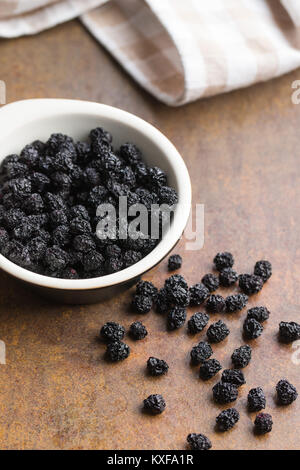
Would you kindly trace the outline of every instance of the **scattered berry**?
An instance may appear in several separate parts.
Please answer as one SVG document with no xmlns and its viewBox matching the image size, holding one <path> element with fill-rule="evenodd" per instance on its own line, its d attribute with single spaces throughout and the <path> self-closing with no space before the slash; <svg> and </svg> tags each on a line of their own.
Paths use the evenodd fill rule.
<svg viewBox="0 0 300 470">
<path fill-rule="evenodd" d="M 153 299 L 157 294 L 158 293 L 158 289 L 149 281 L 145 281 L 141 280 L 143 281 L 139 281 L 136 287 L 136 294 L 147 296 Z"/>
<path fill-rule="evenodd" d="M 239 286 L 242 291 L 246 294 L 248 295 L 252 295 L 257 293 L 262 289 L 263 285 L 263 280 L 261 277 L 254 274 L 242 274 L 240 275 L 239 276 Z"/>
<path fill-rule="evenodd" d="M 155 297 L 154 299 L 156 311 L 159 313 L 165 313 L 169 310 L 171 305 L 170 304 L 168 297 L 167 292 L 165 288 L 161 288 L 158 293 Z"/>
<path fill-rule="evenodd" d="M 165 287 L 169 301 L 170 303 L 181 307 L 185 307 L 189 305 L 190 301 L 190 296 L 188 286 L 185 280 L 181 275 L 176 274 L 168 278 L 165 282 Z"/>
<path fill-rule="evenodd" d="M 256 320 L 261 323 L 262 323 L 267 320 L 268 320 L 270 314 L 269 310 L 265 307 L 253 307 L 247 311 L 247 319 L 251 319 L 252 318 Z"/>
<path fill-rule="evenodd" d="M 220 295 L 210 295 L 207 300 L 206 303 L 206 308 L 209 312 L 214 313 L 220 313 L 224 311 L 225 309 L 225 299 Z"/>
<path fill-rule="evenodd" d="M 216 402 L 220 404 L 226 404 L 232 402 L 236 400 L 238 396 L 238 388 L 234 385 L 229 383 L 219 382 L 213 388 L 213 397 Z"/>
<path fill-rule="evenodd" d="M 145 338 L 146 337 L 148 333 L 146 328 L 141 322 L 137 321 L 130 325 L 129 333 L 132 338 L 136 340 L 140 340 Z"/>
<path fill-rule="evenodd" d="M 130 350 L 129 346 L 121 341 L 112 341 L 114 342 L 110 342 L 107 346 L 106 354 L 109 360 L 113 362 L 121 361 L 125 359 L 129 356 L 130 352 Z"/>
<path fill-rule="evenodd" d="M 244 345 L 234 350 L 234 351 L 231 357 L 233 363 L 235 368 L 243 368 L 245 367 L 250 363 L 252 354 L 252 348 L 248 345 Z"/>
<path fill-rule="evenodd" d="M 176 254 L 169 256 L 168 265 L 168 269 L 171 271 L 176 270 L 180 268 L 181 268 L 182 264 L 182 258 L 180 255 Z"/>
<path fill-rule="evenodd" d="M 231 253 L 227 252 L 222 252 L 224 253 L 219 253 L 215 256 L 214 261 L 215 266 L 218 271 L 222 271 L 225 268 L 230 268 L 232 267 L 234 263 L 234 259 Z"/>
<path fill-rule="evenodd" d="M 219 361 L 215 359 L 209 359 L 205 361 L 204 361 L 200 367 L 199 374 L 201 379 L 204 380 L 208 380 L 217 374 L 222 368 L 222 367 Z"/>
<path fill-rule="evenodd" d="M 158 376 L 166 374 L 168 371 L 169 367 L 167 363 L 164 360 L 153 357 L 149 357 L 148 361 L 147 362 L 147 369 L 150 375 L 154 376 Z"/>
<path fill-rule="evenodd" d="M 192 364 L 197 365 L 203 362 L 211 357 L 213 353 L 213 351 L 209 343 L 201 341 L 197 345 L 193 347 L 190 354 L 191 356 L 191 360 Z"/>
<path fill-rule="evenodd" d="M 272 416 L 270 414 L 264 413 L 259 413 L 256 417 L 254 424 L 255 426 L 255 432 L 258 434 L 265 434 L 271 432 L 273 424 Z"/>
<path fill-rule="evenodd" d="M 192 433 L 187 436 L 187 441 L 189 445 L 192 450 L 209 450 L 212 446 L 211 442 L 209 438 L 202 434 L 201 434 Z"/>
<path fill-rule="evenodd" d="M 188 330 L 191 334 L 195 334 L 202 331 L 205 327 L 207 324 L 209 320 L 209 315 L 205 313 L 197 312 L 189 319 L 188 324 Z"/>
<path fill-rule="evenodd" d="M 231 408 L 224 410 L 217 416 L 216 421 L 219 430 L 224 432 L 234 427 L 237 422 L 239 421 L 240 417 L 239 412 L 234 408 Z"/>
<path fill-rule="evenodd" d="M 154 394 L 149 396 L 148 397 L 148 398 L 144 400 L 144 409 L 148 412 L 152 414 L 160 414 L 164 411 L 166 407 L 166 403 L 162 395 L 158 394 Z"/>
<path fill-rule="evenodd" d="M 220 320 L 215 323 L 211 324 L 207 331 L 207 336 L 210 342 L 214 343 L 218 343 L 224 340 L 229 335 L 230 331 L 226 324 L 221 320 Z"/>
<path fill-rule="evenodd" d="M 238 274 L 231 268 L 224 268 L 219 274 L 219 281 L 220 285 L 225 287 L 229 287 L 235 284 L 238 280 Z"/>
<path fill-rule="evenodd" d="M 151 297 L 144 295 L 142 295 L 136 294 L 133 299 L 132 301 L 132 305 L 134 309 L 137 313 L 143 314 L 147 313 L 151 310 L 153 301 Z"/>
<path fill-rule="evenodd" d="M 226 306 L 226 311 L 229 313 L 234 313 L 234 312 L 242 310 L 246 305 L 248 301 L 248 296 L 244 294 L 234 294 L 236 295 L 232 295 L 228 296 L 225 300 Z"/>
<path fill-rule="evenodd" d="M 205 275 L 204 275 L 201 281 L 207 288 L 211 293 L 219 288 L 219 279 L 216 275 L 212 274 L 207 274 Z"/>
<path fill-rule="evenodd" d="M 254 269 L 254 274 L 261 277 L 265 283 L 271 276 L 272 274 L 272 266 L 270 262 L 265 260 L 261 260 L 261 261 L 256 262 Z"/>
<path fill-rule="evenodd" d="M 100 331 L 100 336 L 104 339 L 110 342 L 113 341 L 119 341 L 123 339 L 125 334 L 125 330 L 124 327 L 119 324 L 115 322 L 108 322 L 104 325 L 103 325 Z"/>
<path fill-rule="evenodd" d="M 197 283 L 189 289 L 190 297 L 190 304 L 194 306 L 196 306 L 200 305 L 206 300 L 209 295 L 209 291 L 205 285 L 201 283 Z"/>
<path fill-rule="evenodd" d="M 279 336 L 281 340 L 282 341 L 287 343 L 295 341 L 299 339 L 300 339 L 300 324 L 299 324 L 295 322 L 280 322 L 279 327 Z"/>
<path fill-rule="evenodd" d="M 235 369 L 225 369 L 222 374 L 221 381 L 221 382 L 230 383 L 236 386 L 236 387 L 240 387 L 246 383 L 243 372 L 241 370 Z"/>
<path fill-rule="evenodd" d="M 167 325 L 169 330 L 174 330 L 179 328 L 183 326 L 186 320 L 187 313 L 186 312 L 186 308 L 182 307 L 175 306 L 169 313 L 167 319 Z"/>
<path fill-rule="evenodd" d="M 248 402 L 248 407 L 249 411 L 253 412 L 256 411 L 260 411 L 266 407 L 266 398 L 262 388 L 260 387 L 256 387 L 258 388 L 254 388 L 249 391 L 247 400 Z"/>
<path fill-rule="evenodd" d="M 259 322 L 253 318 L 246 318 L 245 323 L 244 321 L 243 328 L 244 334 L 247 339 L 255 339 L 259 337 L 262 333 L 264 329 L 260 322 Z"/>
<path fill-rule="evenodd" d="M 278 383 L 276 387 L 277 396 L 278 398 L 278 402 L 282 405 L 288 405 L 295 401 L 298 397 L 298 393 L 295 387 L 295 386 L 290 383 L 285 379 L 281 379 Z"/>
</svg>

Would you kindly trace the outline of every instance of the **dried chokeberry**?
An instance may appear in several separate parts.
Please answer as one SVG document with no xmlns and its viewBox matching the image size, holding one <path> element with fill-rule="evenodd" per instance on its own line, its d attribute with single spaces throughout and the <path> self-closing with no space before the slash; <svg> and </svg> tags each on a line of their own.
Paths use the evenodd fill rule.
<svg viewBox="0 0 300 470">
<path fill-rule="evenodd" d="M 49 270 L 53 272 L 57 272 L 63 269 L 67 266 L 69 260 L 67 252 L 62 249 L 58 246 L 54 246 L 46 249 L 44 261 Z"/>
<path fill-rule="evenodd" d="M 266 398 L 263 390 L 261 387 L 257 387 L 250 390 L 248 394 L 247 400 L 248 406 L 249 411 L 253 412 L 256 411 L 260 411 L 266 407 Z"/>
<path fill-rule="evenodd" d="M 300 324 L 299 324 L 295 322 L 285 322 L 281 321 L 279 325 L 279 336 L 281 341 L 287 343 L 295 341 L 299 339 L 300 339 Z"/>
<path fill-rule="evenodd" d="M 128 345 L 125 343 L 121 341 L 113 341 L 108 343 L 106 353 L 107 358 L 111 361 L 114 362 L 122 361 L 128 357 L 130 353 L 130 349 Z"/>
<path fill-rule="evenodd" d="M 241 370 L 235 369 L 225 369 L 222 374 L 221 381 L 222 382 L 234 384 L 235 386 L 239 387 L 245 384 L 246 383 L 243 372 Z"/>
<path fill-rule="evenodd" d="M 188 324 L 188 329 L 189 333 L 194 334 L 200 332 L 204 329 L 207 324 L 209 320 L 209 315 L 205 313 L 199 312 L 197 312 L 189 319 Z"/>
<path fill-rule="evenodd" d="M 169 367 L 167 363 L 164 360 L 153 357 L 149 357 L 147 361 L 147 369 L 149 374 L 153 376 L 158 376 L 166 374 L 168 371 Z"/>
<path fill-rule="evenodd" d="M 176 270 L 180 268 L 181 268 L 182 264 L 182 259 L 180 255 L 176 254 L 169 256 L 168 265 L 168 269 L 171 271 Z"/>
<path fill-rule="evenodd" d="M 209 343 L 202 341 L 192 348 L 190 355 L 192 364 L 197 365 L 203 362 L 211 357 L 213 353 L 213 351 Z"/>
<path fill-rule="evenodd" d="M 206 308 L 209 312 L 214 313 L 220 313 L 224 311 L 225 309 L 225 299 L 220 295 L 214 295 L 214 294 L 209 296 L 206 302 Z"/>
<path fill-rule="evenodd" d="M 255 339 L 259 337 L 262 333 L 264 329 L 260 322 L 259 322 L 253 318 L 246 318 L 243 325 L 243 329 L 245 337 L 245 338 L 250 339 Z"/>
<path fill-rule="evenodd" d="M 221 286 L 225 287 L 229 287 L 235 284 L 238 280 L 238 274 L 231 268 L 224 268 L 219 274 L 219 282 Z"/>
<path fill-rule="evenodd" d="M 273 424 L 272 416 L 270 414 L 266 413 L 259 413 L 256 417 L 254 423 L 255 428 L 254 429 L 256 434 L 265 434 L 271 432 Z"/>
<path fill-rule="evenodd" d="M 240 416 L 238 411 L 234 408 L 229 408 L 225 410 L 224 410 L 217 416 L 216 421 L 218 429 L 223 432 L 228 430 L 234 427 L 235 425 L 239 420 Z"/>
<path fill-rule="evenodd" d="M 100 331 L 100 336 L 107 341 L 111 342 L 112 341 L 119 341 L 123 339 L 125 334 L 125 330 L 123 326 L 115 322 L 106 322 L 102 327 Z"/>
<path fill-rule="evenodd" d="M 130 336 L 135 340 L 139 340 L 144 339 L 147 335 L 148 333 L 146 327 L 140 321 L 136 321 L 130 325 L 129 332 Z"/>
<path fill-rule="evenodd" d="M 209 450 L 212 446 L 211 442 L 209 438 L 202 434 L 201 434 L 192 433 L 187 436 L 187 441 L 189 445 L 192 450 Z"/>
<path fill-rule="evenodd" d="M 261 277 L 254 274 L 242 274 L 240 275 L 239 276 L 239 286 L 242 291 L 246 294 L 248 295 L 252 295 L 257 293 L 262 289 L 263 285 L 263 280 Z"/>
<path fill-rule="evenodd" d="M 224 340 L 229 335 L 230 331 L 226 324 L 221 320 L 220 320 L 215 323 L 211 324 L 207 331 L 207 335 L 208 339 L 211 343 L 218 343 Z"/>
<path fill-rule="evenodd" d="M 298 393 L 295 386 L 291 384 L 288 380 L 285 379 L 281 379 L 276 386 L 276 388 L 277 396 L 279 404 L 284 405 L 288 405 L 295 401 L 298 397 Z"/>
<path fill-rule="evenodd" d="M 272 274 L 272 266 L 270 262 L 266 260 L 263 260 L 256 262 L 254 269 L 254 274 L 262 278 L 265 283 L 271 276 Z"/>
<path fill-rule="evenodd" d="M 215 275 L 210 273 L 204 275 L 201 281 L 207 288 L 211 293 L 219 288 L 219 278 Z"/>
<path fill-rule="evenodd" d="M 174 330 L 179 328 L 183 326 L 186 320 L 187 312 L 186 314 L 186 309 L 183 307 L 176 306 L 168 313 L 167 320 L 167 326 L 169 330 Z"/>
<path fill-rule="evenodd" d="M 158 293 L 158 289 L 149 281 L 146 281 L 140 280 L 136 286 L 136 294 L 143 295 L 147 296 L 153 299 L 157 294 Z"/>
<path fill-rule="evenodd" d="M 168 312 L 171 306 L 167 293 L 166 289 L 165 288 L 161 288 L 155 297 L 154 300 L 155 304 L 155 308 L 158 313 L 164 313 Z"/>
<path fill-rule="evenodd" d="M 225 300 L 226 306 L 226 312 L 231 313 L 242 310 L 246 305 L 248 301 L 248 296 L 244 294 L 234 294 L 236 295 L 232 295 L 228 296 Z"/>
<path fill-rule="evenodd" d="M 132 306 L 134 310 L 138 313 L 144 314 L 149 312 L 151 310 L 153 302 L 152 298 L 146 295 L 135 294 L 132 301 Z"/>
<path fill-rule="evenodd" d="M 166 403 L 162 395 L 158 394 L 153 394 L 149 396 L 148 397 L 148 398 L 144 400 L 144 410 L 152 414 L 160 414 L 164 411 L 166 407 Z"/>
<path fill-rule="evenodd" d="M 240 347 L 236 349 L 235 349 L 231 357 L 233 364 L 235 368 L 243 368 L 245 367 L 250 363 L 252 354 L 252 348 L 248 345 L 244 345 Z"/>
<path fill-rule="evenodd" d="M 217 374 L 222 368 L 222 367 L 219 361 L 215 359 L 209 359 L 205 361 L 204 361 L 200 367 L 199 374 L 200 378 L 203 380 L 208 380 Z"/>
<path fill-rule="evenodd" d="M 181 307 L 185 307 L 189 305 L 190 299 L 190 295 L 189 291 L 188 286 L 184 278 L 180 274 L 175 274 L 166 280 L 164 286 L 166 290 L 168 298 L 170 303 Z"/>
<path fill-rule="evenodd" d="M 201 305 L 208 297 L 210 293 L 206 286 L 200 282 L 189 288 L 190 298 L 190 305 L 197 306 Z"/>
<path fill-rule="evenodd" d="M 230 383 L 220 382 L 213 387 L 213 397 L 216 402 L 217 403 L 222 404 L 226 404 L 232 402 L 233 402 L 237 399 L 238 395 L 238 388 L 234 385 Z"/>
<path fill-rule="evenodd" d="M 227 252 L 223 252 L 217 254 L 214 259 L 214 263 L 218 271 L 222 271 L 225 268 L 230 268 L 232 267 L 234 263 L 234 259 L 231 253 Z"/>
<path fill-rule="evenodd" d="M 269 310 L 265 307 L 253 307 L 247 311 L 247 319 L 251 319 L 252 318 L 256 320 L 261 323 L 267 320 L 268 320 L 270 314 Z"/>
</svg>

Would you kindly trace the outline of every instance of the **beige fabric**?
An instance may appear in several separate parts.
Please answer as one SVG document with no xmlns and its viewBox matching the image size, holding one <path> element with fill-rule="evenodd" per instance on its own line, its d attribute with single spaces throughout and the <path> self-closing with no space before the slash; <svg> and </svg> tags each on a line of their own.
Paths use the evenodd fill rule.
<svg viewBox="0 0 300 470">
<path fill-rule="evenodd" d="M 108 0 L 0 0 L 0 36 L 7 38 L 36 33 L 57 24 L 79 16 L 84 24 L 96 38 L 123 66 L 142 86 L 159 99 L 170 105 L 179 105 L 204 97 L 242 87 L 261 81 L 270 79 L 298 67 L 300 63 L 300 0 Z"/>
</svg>

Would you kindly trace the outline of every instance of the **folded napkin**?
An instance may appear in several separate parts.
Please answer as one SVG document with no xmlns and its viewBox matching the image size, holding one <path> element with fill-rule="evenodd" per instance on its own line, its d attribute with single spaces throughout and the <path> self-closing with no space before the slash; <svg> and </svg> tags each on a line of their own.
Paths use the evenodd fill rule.
<svg viewBox="0 0 300 470">
<path fill-rule="evenodd" d="M 122 65 L 140 85 L 162 101 L 170 105 L 177 106 L 204 97 L 246 86 L 278 76 L 298 67 L 300 63 L 300 0 L 294 0 L 30 0 L 0 0 L 0 37 L 8 38 L 37 33 L 47 28 L 79 16 L 83 23 L 95 37 Z"/>
</svg>

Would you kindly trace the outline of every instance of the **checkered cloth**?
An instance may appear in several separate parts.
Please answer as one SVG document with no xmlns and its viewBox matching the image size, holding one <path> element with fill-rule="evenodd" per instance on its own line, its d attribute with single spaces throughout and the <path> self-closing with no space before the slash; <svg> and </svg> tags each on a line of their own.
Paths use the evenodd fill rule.
<svg viewBox="0 0 300 470">
<path fill-rule="evenodd" d="M 0 36 L 8 38 L 34 33 L 79 16 L 82 22 L 97 39 L 145 89 L 167 104 L 177 106 L 204 97 L 246 86 L 278 76 L 298 67 L 300 63 L 300 0 L 34 0 L 0 0 Z"/>
</svg>

